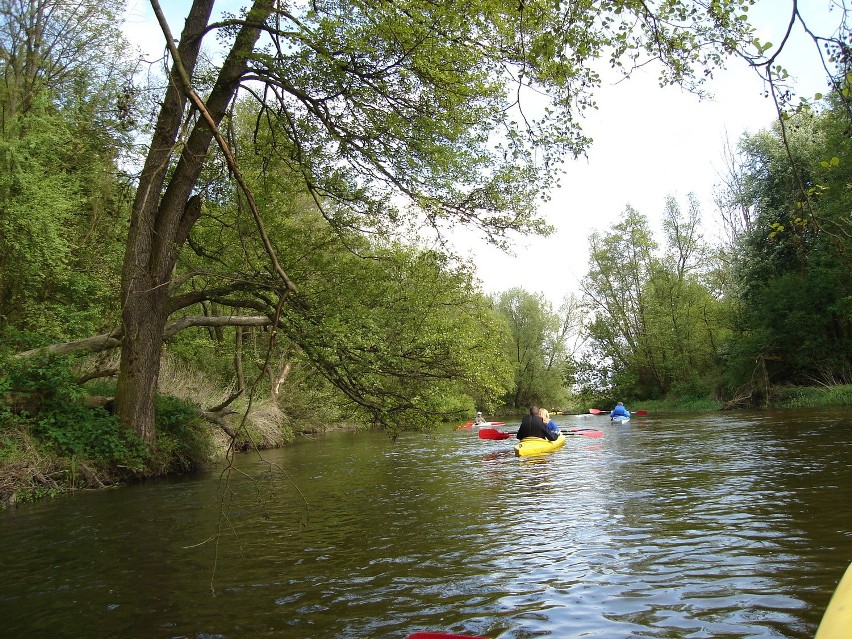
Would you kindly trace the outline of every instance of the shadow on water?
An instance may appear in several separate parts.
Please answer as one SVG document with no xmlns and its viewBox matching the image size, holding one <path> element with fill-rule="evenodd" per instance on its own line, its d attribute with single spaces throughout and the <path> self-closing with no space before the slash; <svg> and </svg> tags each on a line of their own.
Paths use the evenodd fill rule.
<svg viewBox="0 0 852 639">
<path fill-rule="evenodd" d="M 519 639 L 533 636 L 623 638 L 811 637 L 832 591 L 852 555 L 852 465 L 848 455 L 852 426 L 844 413 L 829 411 L 778 412 L 637 418 L 622 427 L 598 417 L 560 416 L 560 425 L 601 427 L 604 438 L 571 437 L 561 451 L 537 458 L 515 459 L 511 441 L 479 440 L 474 432 L 403 435 L 394 442 L 379 434 L 337 433 L 262 455 L 243 455 L 227 488 L 222 486 L 219 471 L 32 505 L 0 514 L 0 620 L 9 637 L 270 637 L 391 639 L 428 629 Z"/>
</svg>

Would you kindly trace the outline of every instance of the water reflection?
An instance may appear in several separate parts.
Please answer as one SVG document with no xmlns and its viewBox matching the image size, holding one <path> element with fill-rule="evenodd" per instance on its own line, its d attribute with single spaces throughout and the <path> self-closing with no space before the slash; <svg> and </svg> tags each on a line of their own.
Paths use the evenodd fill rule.
<svg viewBox="0 0 852 639">
<path fill-rule="evenodd" d="M 849 509 L 852 471 L 847 453 L 852 427 L 841 413 L 793 413 L 636 419 L 628 427 L 593 421 L 606 431 L 603 439 L 571 437 L 560 452 L 537 458 L 514 458 L 511 440 L 489 442 L 463 430 L 440 436 L 404 435 L 394 443 L 380 435 L 337 434 L 258 456 L 244 456 L 224 493 L 218 472 L 186 480 L 160 482 L 25 507 L 0 516 L 0 616 L 13 636 L 400 638 L 422 629 L 516 638 L 537 636 L 617 638 L 810 637 L 838 577 L 852 556 L 852 514 Z M 559 417 L 566 427 L 588 426 L 590 418 Z M 228 501 L 227 518 L 218 517 L 222 494 Z M 218 546 L 206 541 L 221 531 Z"/>
</svg>

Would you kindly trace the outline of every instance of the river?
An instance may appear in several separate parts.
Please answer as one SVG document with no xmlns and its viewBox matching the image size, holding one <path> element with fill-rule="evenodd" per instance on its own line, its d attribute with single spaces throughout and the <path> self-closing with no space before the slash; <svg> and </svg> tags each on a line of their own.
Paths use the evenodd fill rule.
<svg viewBox="0 0 852 639">
<path fill-rule="evenodd" d="M 405 434 L 393 441 L 378 433 L 334 433 L 278 450 L 239 456 L 228 478 L 220 467 L 205 473 L 24 505 L 0 514 L 0 636 L 29 638 L 400 639 L 417 630 L 479 634 L 499 639 L 540 637 L 598 639 L 811 638 L 835 586 L 852 557 L 852 420 L 840 411 L 823 410 L 636 417 L 627 425 L 610 425 L 604 416 L 556 417 L 566 427 L 600 426 L 603 438 L 571 436 L 562 450 L 539 458 L 516 459 L 508 441 L 479 440 L 475 431 Z"/>
</svg>

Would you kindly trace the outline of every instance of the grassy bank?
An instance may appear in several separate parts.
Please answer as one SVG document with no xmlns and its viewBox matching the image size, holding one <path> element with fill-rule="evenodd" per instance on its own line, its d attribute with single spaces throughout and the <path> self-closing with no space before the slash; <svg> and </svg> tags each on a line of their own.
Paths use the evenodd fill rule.
<svg viewBox="0 0 852 639">
<path fill-rule="evenodd" d="M 723 402 L 714 400 L 690 398 L 670 398 L 662 400 L 622 400 L 629 411 L 644 410 L 656 413 L 678 413 L 701 412 L 719 410 L 724 406 Z M 564 409 L 564 414 L 581 414 L 588 413 L 590 408 L 595 408 L 609 412 L 617 402 L 613 400 L 602 400 L 598 399 L 581 403 L 573 403 Z"/>
<path fill-rule="evenodd" d="M 221 459 L 232 440 L 237 450 L 276 448 L 304 433 L 321 433 L 328 429 L 325 419 L 316 412 L 314 398 L 308 397 L 288 407 L 294 417 L 288 418 L 273 401 L 261 399 L 252 402 L 250 415 L 244 417 L 248 404 L 242 397 L 229 405 L 229 410 L 212 419 L 200 407 L 222 405 L 232 392 L 211 382 L 208 376 L 164 359 L 160 379 L 162 395 L 158 398 L 156 411 L 157 441 L 148 447 L 120 425 L 105 404 L 93 404 L 91 399 L 109 399 L 115 389 L 103 381 L 80 386 L 78 373 L 64 361 L 47 361 L 38 366 L 16 367 L 15 362 L 4 361 L 0 378 L 0 508 L 79 490 L 101 489 L 158 476 L 193 472 Z M 773 387 L 770 406 L 774 408 L 823 408 L 852 406 L 852 384 L 827 387 Z M 709 412 L 723 409 L 723 401 L 689 398 L 624 402 L 631 411 L 645 410 L 652 414 Z M 612 399 L 577 398 L 573 404 L 553 411 L 557 414 L 585 414 L 592 407 L 608 411 L 615 403 Z M 503 411 L 499 417 L 507 422 L 519 421 L 525 411 Z M 295 433 L 291 419 L 300 425 Z"/>
<path fill-rule="evenodd" d="M 852 384 L 841 385 L 810 387 L 783 387 L 774 389 L 771 405 L 776 408 L 827 408 L 848 407 L 852 406 Z"/>
<path fill-rule="evenodd" d="M 768 408 L 839 408 L 852 406 L 852 385 L 843 385 L 806 387 L 778 386 L 771 389 Z M 630 411 L 645 410 L 655 414 L 703 412 L 722 410 L 725 405 L 725 401 L 703 398 L 686 397 L 688 398 L 669 398 L 657 400 L 623 400 Z M 615 404 L 614 400 L 598 400 L 576 402 L 563 410 L 569 414 L 579 414 L 588 412 L 589 407 L 610 410 Z M 758 408 L 744 405 L 740 408 Z"/>
</svg>

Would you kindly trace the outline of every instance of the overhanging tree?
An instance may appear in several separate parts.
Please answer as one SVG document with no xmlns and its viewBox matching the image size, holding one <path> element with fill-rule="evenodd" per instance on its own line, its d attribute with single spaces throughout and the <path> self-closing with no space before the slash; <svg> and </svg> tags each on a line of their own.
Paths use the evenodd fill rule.
<svg viewBox="0 0 852 639">
<path fill-rule="evenodd" d="M 655 12 L 643 4 L 615 1 L 603 7 L 551 2 L 510 3 L 491 1 L 462 5 L 455 2 L 322 2 L 293 7 L 268 0 L 255 0 L 245 14 L 211 23 L 212 0 L 194 0 L 173 56 L 174 64 L 136 192 L 122 277 L 122 353 L 116 401 L 121 421 L 149 441 L 154 437 L 153 402 L 166 323 L 175 306 L 171 288 L 176 260 L 203 208 L 197 183 L 217 127 L 240 89 L 256 98 L 277 136 L 279 156 L 303 179 L 306 188 L 332 225 L 376 231 L 395 225 L 405 213 L 394 204 L 404 197 L 419 217 L 440 231 L 457 222 L 478 226 L 491 241 L 502 242 L 508 231 L 535 232 L 544 228 L 534 211 L 535 198 L 551 186 L 560 157 L 581 153 L 588 142 L 576 123 L 598 80 L 593 61 L 608 56 L 627 71 L 651 57 L 662 62 L 662 81 L 692 84 L 695 71 L 715 64 L 749 36 L 747 22 L 736 19 L 741 2 L 669 2 Z M 202 43 L 214 33 L 226 42 L 224 59 L 209 87 L 198 73 Z M 281 268 L 267 242 L 271 272 L 279 283 L 271 289 L 280 303 L 300 304 L 298 289 Z M 522 108 L 533 91 L 548 94 L 552 104 L 538 119 Z M 202 106 L 190 83 L 207 95 Z"/>
</svg>

